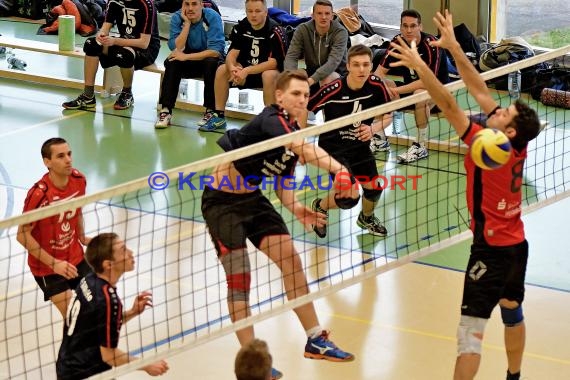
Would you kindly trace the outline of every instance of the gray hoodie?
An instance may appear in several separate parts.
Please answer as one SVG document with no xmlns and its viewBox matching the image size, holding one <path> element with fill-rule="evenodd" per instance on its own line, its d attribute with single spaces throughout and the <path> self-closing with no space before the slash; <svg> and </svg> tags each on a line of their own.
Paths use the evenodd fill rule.
<svg viewBox="0 0 570 380">
<path fill-rule="evenodd" d="M 337 20 L 333 20 L 330 28 L 325 36 L 319 36 L 313 19 L 297 26 L 285 58 L 284 69 L 298 69 L 298 61 L 304 57 L 308 75 L 317 83 L 322 80 L 335 71 L 344 74 L 346 67 L 346 58 L 348 38 L 348 32 Z"/>
</svg>

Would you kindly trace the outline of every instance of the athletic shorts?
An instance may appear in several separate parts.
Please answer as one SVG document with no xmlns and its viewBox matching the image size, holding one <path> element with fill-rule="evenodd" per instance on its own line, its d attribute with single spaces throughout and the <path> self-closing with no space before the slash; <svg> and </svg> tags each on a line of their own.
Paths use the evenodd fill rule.
<svg viewBox="0 0 570 380">
<path fill-rule="evenodd" d="M 246 239 L 249 239 L 258 249 L 264 237 L 272 235 L 290 235 L 283 219 L 266 197 L 259 190 L 245 194 L 233 194 L 205 187 L 202 198 L 202 213 L 207 225 L 218 256 L 229 251 L 246 247 Z"/>
<path fill-rule="evenodd" d="M 354 149 L 346 150 L 342 150 L 337 146 L 334 147 L 319 143 L 319 146 L 332 156 L 337 161 L 349 169 L 350 173 L 354 176 L 364 176 L 370 179 L 378 175 L 378 171 L 375 159 L 369 148 L 356 150 Z"/>
<path fill-rule="evenodd" d="M 52 297 L 68 290 L 74 290 L 78 285 L 81 279 L 87 274 L 92 272 L 92 269 L 84 259 L 76 266 L 78 273 L 78 277 L 68 280 L 61 275 L 55 274 L 44 276 L 33 276 L 44 294 L 44 301 L 48 301 Z"/>
<path fill-rule="evenodd" d="M 158 51 L 153 51 L 156 49 L 146 49 L 130 48 L 134 50 L 135 54 L 134 69 L 139 70 L 154 63 L 156 58 L 158 55 Z M 115 59 L 110 57 L 115 55 L 112 54 L 112 49 L 117 49 L 122 48 L 117 46 L 110 46 L 109 49 L 109 55 L 101 54 L 99 57 L 100 63 L 103 68 L 107 68 L 118 65 Z"/>
<path fill-rule="evenodd" d="M 262 74 L 260 73 L 258 74 L 250 74 L 246 77 L 246 81 L 243 85 L 235 86 L 231 81 L 230 83 L 230 87 L 236 87 L 240 89 L 262 89 L 263 87 Z"/>
<path fill-rule="evenodd" d="M 528 243 L 526 240 L 518 244 L 506 247 L 472 246 L 471 253 L 465 275 L 461 314 L 476 317 L 488 319 L 494 308 L 502 298 L 522 304 L 524 298 L 525 288 L 524 284 L 528 255 Z"/>
</svg>

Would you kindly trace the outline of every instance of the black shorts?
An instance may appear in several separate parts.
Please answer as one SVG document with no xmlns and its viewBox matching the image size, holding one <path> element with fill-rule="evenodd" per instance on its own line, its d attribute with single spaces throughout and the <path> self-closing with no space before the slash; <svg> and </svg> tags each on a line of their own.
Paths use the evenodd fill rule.
<svg viewBox="0 0 570 380">
<path fill-rule="evenodd" d="M 158 50 L 149 48 L 145 49 L 131 48 L 135 51 L 134 69 L 139 70 L 154 63 L 158 55 Z M 104 54 L 100 54 L 99 59 L 100 63 L 103 68 L 107 68 L 118 65 L 117 63 L 111 56 Z M 109 49 L 109 53 L 111 53 L 112 49 L 122 48 L 117 46 L 112 46 Z"/>
<path fill-rule="evenodd" d="M 44 276 L 33 276 L 44 294 L 44 301 L 48 301 L 52 297 L 68 290 L 74 290 L 78 285 L 81 279 L 87 274 L 92 272 L 92 269 L 84 259 L 76 266 L 78 273 L 78 277 L 68 280 L 63 277 L 63 276 L 56 274 Z"/>
<path fill-rule="evenodd" d="M 465 275 L 461 314 L 476 317 L 488 319 L 500 299 L 504 298 L 522 304 L 524 298 L 525 288 L 524 284 L 528 257 L 528 243 L 526 240 L 518 244 L 506 247 L 472 246 L 471 253 Z"/>
<path fill-rule="evenodd" d="M 263 87 L 262 74 L 260 73 L 258 74 L 249 74 L 246 78 L 245 82 L 243 85 L 235 86 L 231 81 L 230 83 L 230 87 L 236 87 L 240 89 L 262 89 Z"/>
<path fill-rule="evenodd" d="M 247 237 L 258 249 L 264 237 L 272 235 L 289 235 L 289 231 L 281 216 L 259 189 L 252 193 L 242 194 L 233 194 L 205 187 L 202 198 L 202 213 L 207 225 L 213 242 L 219 256 L 228 250 L 246 248 L 246 239 Z"/>
<path fill-rule="evenodd" d="M 319 143 L 319 146 L 332 156 L 336 160 L 347 168 L 353 176 L 364 176 L 371 179 L 378 175 L 378 171 L 375 158 L 368 147 L 361 149 L 355 149 L 351 148 L 347 149 L 342 149 L 337 146 L 329 146 L 326 142 L 323 144 Z"/>
</svg>

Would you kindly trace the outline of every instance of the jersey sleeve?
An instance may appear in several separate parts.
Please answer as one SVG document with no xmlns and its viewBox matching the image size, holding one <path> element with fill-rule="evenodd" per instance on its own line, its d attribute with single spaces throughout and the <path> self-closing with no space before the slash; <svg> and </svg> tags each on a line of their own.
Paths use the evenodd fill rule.
<svg viewBox="0 0 570 380">
<path fill-rule="evenodd" d="M 271 137 L 275 137 L 287 134 L 295 131 L 295 129 L 290 123 L 284 116 L 281 112 L 277 112 L 279 113 L 267 115 L 261 122 L 261 129 L 264 134 Z"/>
<path fill-rule="evenodd" d="M 225 38 L 223 28 L 223 22 L 219 14 L 214 11 L 204 13 L 209 26 L 206 32 L 207 38 L 207 49 L 211 50 L 216 51 L 220 54 L 220 58 L 224 56 L 225 44 Z"/>
<path fill-rule="evenodd" d="M 243 39 L 244 30 L 242 30 L 242 23 L 240 22 L 233 27 L 229 37 L 230 43 L 229 51 L 230 50 L 237 50 L 239 51 L 243 49 L 244 41 L 243 43 L 244 37 Z"/>
<path fill-rule="evenodd" d="M 47 186 L 44 181 L 39 181 L 29 190 L 24 202 L 23 212 L 26 212 L 34 210 L 42 206 L 42 204 L 47 198 Z M 33 229 L 33 227 L 37 221 L 29 224 Z"/>
<path fill-rule="evenodd" d="M 120 329 L 122 325 L 122 305 L 118 297 L 114 288 L 107 284 L 102 287 L 103 300 L 98 314 L 100 323 L 97 323 L 99 345 L 108 348 L 116 348 L 118 345 Z"/>
<path fill-rule="evenodd" d="M 390 101 L 390 96 L 386 87 L 384 83 L 381 78 L 380 78 L 375 75 L 371 75 L 369 78 L 369 82 L 373 87 L 375 89 L 374 93 L 374 97 L 376 105 L 384 104 Z"/>
<path fill-rule="evenodd" d="M 122 9 L 119 5 L 119 4 L 113 1 L 109 1 L 107 4 L 107 7 L 105 11 L 105 22 L 113 24 L 113 25 L 116 24 L 119 19 L 119 17 L 122 17 Z"/>
<path fill-rule="evenodd" d="M 429 43 L 431 41 L 435 41 L 436 39 L 435 37 L 428 35 L 423 39 L 422 44 L 424 45 L 422 50 L 423 50 L 422 58 L 433 72 L 437 75 L 440 67 L 442 55 L 439 47 L 435 46 L 430 46 Z"/>
<path fill-rule="evenodd" d="M 473 122 L 471 122 L 469 126 L 461 138 L 463 142 L 469 146 L 470 146 L 473 138 L 475 134 L 479 131 L 483 129 L 484 128 L 480 125 Z"/>
<path fill-rule="evenodd" d="M 154 13 L 156 12 L 153 0 L 140 0 L 141 4 L 141 13 L 140 18 L 141 26 L 140 33 L 143 34 L 151 35 L 154 25 L 155 20 Z"/>
<path fill-rule="evenodd" d="M 276 59 L 278 66 L 278 70 L 281 71 L 283 70 L 283 65 L 287 50 L 287 42 L 286 35 L 284 29 L 280 26 L 276 26 L 273 30 L 270 39 L 271 51 L 269 57 Z"/>
<path fill-rule="evenodd" d="M 337 92 L 341 90 L 342 84 L 341 79 L 337 79 L 321 87 L 309 100 L 307 107 L 308 111 L 317 112 L 323 109 L 326 104 L 330 99 L 334 97 Z"/>
</svg>

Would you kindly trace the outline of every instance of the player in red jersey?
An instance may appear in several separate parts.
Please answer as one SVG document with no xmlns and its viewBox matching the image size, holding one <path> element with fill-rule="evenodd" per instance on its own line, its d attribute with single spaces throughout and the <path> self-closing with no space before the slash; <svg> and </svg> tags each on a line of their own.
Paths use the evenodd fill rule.
<svg viewBox="0 0 570 380">
<path fill-rule="evenodd" d="M 82 277 L 91 271 L 89 265 L 85 262 L 82 244 L 86 245 L 90 239 L 85 237 L 82 210 L 79 208 L 27 224 L 18 226 L 17 240 L 29 251 L 28 264 L 32 273 L 43 292 L 45 301 L 51 300 L 64 317 L 71 294 L 70 289 L 74 289 Z M 44 163 L 48 171 L 28 192 L 25 202 L 23 212 L 30 211 L 84 195 L 86 187 L 86 180 L 83 174 L 72 167 L 72 160 L 70 147 L 63 138 L 51 138 L 42 145 L 41 152 Z"/>
<path fill-rule="evenodd" d="M 491 95 L 484 81 L 479 75 L 462 50 L 454 35 L 452 17 L 447 10 L 444 15 L 438 13 L 433 19 L 441 34 L 440 40 L 431 43 L 438 47 L 448 49 L 457 63 L 459 73 L 471 95 L 475 98 L 484 113 L 488 115 L 487 126 L 503 131 L 509 139 L 513 148 L 510 159 L 502 168 L 494 170 L 484 170 L 475 166 L 469 154 L 465 156 L 465 167 L 467 175 L 467 201 L 471 219 L 471 229 L 474 235 L 470 258 L 465 276 L 461 316 L 458 332 L 458 353 L 454 376 L 454 380 L 473 379 L 477 372 L 481 357 L 481 347 L 485 325 L 494 307 L 499 304 L 505 329 L 505 345 L 508 361 L 507 380 L 519 380 L 525 341 L 525 327 L 522 306 L 524 295 L 524 283 L 528 253 L 528 247 L 521 218 L 521 191 L 524 163 L 527 153 L 527 143 L 538 135 L 540 124 L 537 113 L 519 100 L 506 108 L 499 107 Z M 394 66 L 405 66 L 416 71 L 433 99 L 464 142 L 469 145 L 474 134 L 483 127 L 469 120 L 450 93 L 438 80 L 418 54 L 415 44 L 410 47 L 402 40 L 392 44 L 396 51 L 391 54 L 399 60 Z"/>
</svg>

